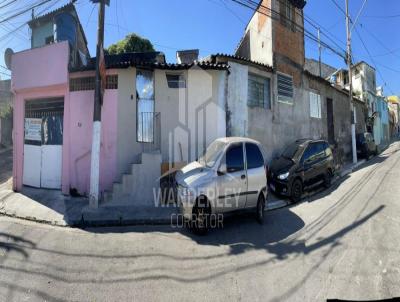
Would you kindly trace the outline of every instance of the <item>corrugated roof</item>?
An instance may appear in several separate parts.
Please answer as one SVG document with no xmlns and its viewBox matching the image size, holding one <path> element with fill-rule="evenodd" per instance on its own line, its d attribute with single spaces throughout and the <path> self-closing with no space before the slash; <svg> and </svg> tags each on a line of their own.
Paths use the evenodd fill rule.
<svg viewBox="0 0 400 302">
<path fill-rule="evenodd" d="M 228 65 L 223 63 L 201 62 L 196 62 L 189 64 L 184 64 L 166 63 L 164 54 L 161 52 L 147 52 L 143 53 L 135 52 L 130 53 L 126 53 L 115 55 L 105 55 L 106 68 L 111 69 L 121 69 L 131 67 L 146 67 L 151 68 L 164 69 L 179 70 L 188 69 L 194 66 L 197 66 L 203 69 L 218 69 L 216 70 L 228 69 Z M 72 72 L 76 71 L 80 71 L 95 70 L 95 58 L 91 58 L 91 59 L 88 65 L 76 68 L 71 69 Z"/>
<path fill-rule="evenodd" d="M 250 59 L 244 57 L 228 54 L 220 53 L 216 53 L 218 54 L 213 54 L 209 56 L 209 59 L 212 63 L 218 63 L 217 60 L 219 58 L 231 59 L 231 60 L 243 62 L 249 64 L 258 66 L 263 68 L 266 69 L 271 72 L 273 71 L 273 67 L 269 65 L 259 62 L 250 60 Z M 208 59 L 205 59 L 206 62 Z"/>
</svg>

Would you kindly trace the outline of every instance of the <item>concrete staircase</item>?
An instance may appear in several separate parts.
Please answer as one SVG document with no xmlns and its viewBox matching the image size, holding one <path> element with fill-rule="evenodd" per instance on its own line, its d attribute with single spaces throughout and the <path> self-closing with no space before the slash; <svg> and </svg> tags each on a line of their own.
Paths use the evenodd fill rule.
<svg viewBox="0 0 400 302">
<path fill-rule="evenodd" d="M 103 196 L 102 206 L 129 205 L 154 206 L 158 201 L 154 199 L 158 196 L 158 191 L 160 186 L 161 166 L 161 154 L 157 152 L 158 153 L 142 153 L 139 157 L 139 163 L 135 163 L 131 164 L 130 171 L 122 176 L 121 182 L 115 182 L 113 185 L 112 191 L 106 191 Z"/>
</svg>

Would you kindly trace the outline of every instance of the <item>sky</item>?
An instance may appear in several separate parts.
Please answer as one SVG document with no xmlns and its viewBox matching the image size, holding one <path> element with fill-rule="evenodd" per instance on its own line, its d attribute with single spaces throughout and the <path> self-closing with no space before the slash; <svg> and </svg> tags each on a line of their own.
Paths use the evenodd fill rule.
<svg viewBox="0 0 400 302">
<path fill-rule="evenodd" d="M 253 13 L 250 9 L 242 6 L 231 0 L 110 0 L 110 6 L 106 8 L 105 27 L 105 47 L 124 38 L 126 34 L 134 32 L 150 40 L 156 49 L 165 53 L 168 62 L 175 62 L 175 50 L 199 48 L 201 57 L 214 53 L 224 53 L 233 54 L 247 24 Z M 359 14 L 356 25 L 352 32 L 352 46 L 354 61 L 364 60 L 377 69 L 377 85 L 382 85 L 386 95 L 400 95 L 400 0 L 349 0 L 351 17 L 354 21 Z M 345 0 L 308 0 L 304 10 L 305 18 L 320 26 L 322 34 L 322 40 L 336 49 L 346 49 L 345 15 L 336 5 L 344 9 Z M 0 65 L 4 66 L 4 50 L 10 46 L 15 52 L 30 48 L 28 25 L 22 25 L 32 17 L 30 11 L 3 23 L 1 19 L 41 0 L 18 0 L 5 7 L 1 6 L 13 0 L 1 0 L 0 5 Z M 88 0 L 78 0 L 76 4 L 79 17 L 87 37 L 91 56 L 95 55 L 97 24 L 97 7 Z M 345 67 L 344 59 L 324 48 L 322 54 L 322 61 L 337 68 Z M 68 2 L 67 0 L 52 0 L 35 10 L 35 14 L 52 10 Z M 306 38 L 306 57 L 318 59 L 318 44 Z M 0 78 L 5 79 L 10 72 L 2 67 L 0 67 Z M 305 21 L 305 28 L 316 35 L 316 29 Z M 23 26 L 14 33 L 6 35 L 11 29 Z"/>
</svg>

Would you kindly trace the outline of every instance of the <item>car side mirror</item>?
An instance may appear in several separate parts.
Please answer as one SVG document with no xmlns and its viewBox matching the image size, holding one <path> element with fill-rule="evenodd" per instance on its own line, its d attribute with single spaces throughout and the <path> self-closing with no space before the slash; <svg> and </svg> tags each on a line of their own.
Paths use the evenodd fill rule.
<svg viewBox="0 0 400 302">
<path fill-rule="evenodd" d="M 227 169 L 226 164 L 222 163 L 219 167 L 217 171 L 218 176 L 221 176 L 226 174 L 227 173 Z"/>
</svg>

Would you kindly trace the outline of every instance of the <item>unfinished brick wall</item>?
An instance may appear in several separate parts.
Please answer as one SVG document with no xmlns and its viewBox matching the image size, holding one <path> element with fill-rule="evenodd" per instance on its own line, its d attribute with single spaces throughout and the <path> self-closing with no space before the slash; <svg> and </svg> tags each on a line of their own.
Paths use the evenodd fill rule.
<svg viewBox="0 0 400 302">
<path fill-rule="evenodd" d="M 304 33 L 302 29 L 304 27 L 303 10 L 292 7 L 293 20 L 297 26 L 290 26 L 281 21 L 285 19 L 285 14 L 282 10 L 283 8 L 281 0 L 275 0 L 273 10 L 279 12 L 280 16 L 280 21 L 274 18 L 272 23 L 273 25 L 273 38 L 274 36 L 273 51 L 276 53 L 284 56 L 288 58 L 297 64 L 304 66 Z"/>
</svg>

